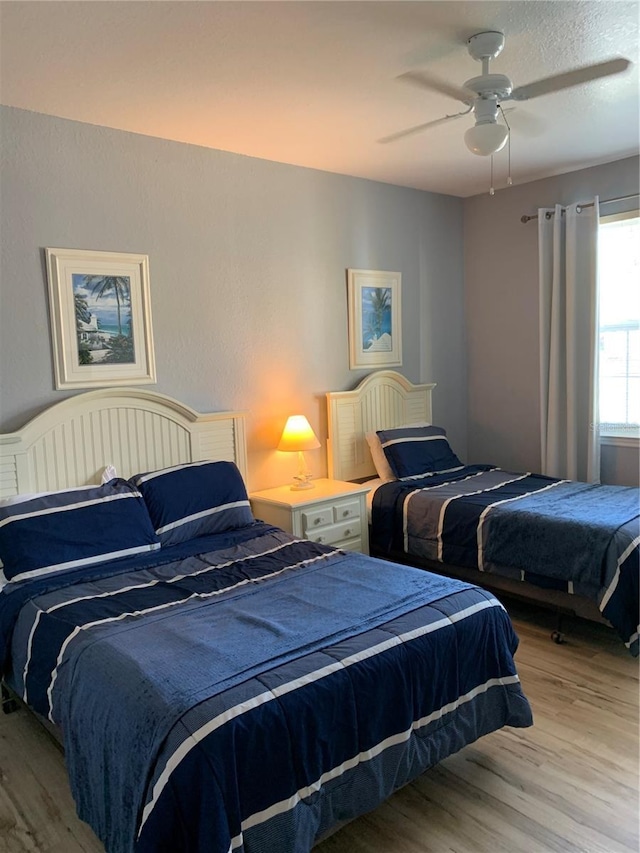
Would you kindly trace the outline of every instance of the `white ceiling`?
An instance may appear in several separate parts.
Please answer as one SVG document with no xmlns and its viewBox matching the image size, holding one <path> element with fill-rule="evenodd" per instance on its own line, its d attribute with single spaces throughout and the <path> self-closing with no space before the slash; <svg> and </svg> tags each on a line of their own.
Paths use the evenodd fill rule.
<svg viewBox="0 0 640 853">
<path fill-rule="evenodd" d="M 422 2 L 279 0 L 216 2 L 121 2 L 94 0 L 67 2 L 4 0 L 0 5 L 0 101 L 6 105 L 138 133 L 339 173 L 464 197 L 488 190 L 490 160 L 468 152 L 462 134 L 474 122 L 469 116 L 387 145 L 376 141 L 396 131 L 464 109 L 456 100 L 399 82 L 396 77 L 411 69 L 424 69 L 459 86 L 482 69 L 466 52 L 466 38 L 488 28 L 506 33 L 506 48 L 491 65 L 491 72 L 508 74 L 516 86 L 573 68 L 619 56 L 630 58 L 635 65 L 623 74 L 519 104 L 507 116 L 512 128 L 511 162 L 514 184 L 638 154 L 639 143 L 639 3 L 614 0 L 529 0 Z M 506 183 L 507 150 L 494 157 L 496 188 Z"/>
</svg>

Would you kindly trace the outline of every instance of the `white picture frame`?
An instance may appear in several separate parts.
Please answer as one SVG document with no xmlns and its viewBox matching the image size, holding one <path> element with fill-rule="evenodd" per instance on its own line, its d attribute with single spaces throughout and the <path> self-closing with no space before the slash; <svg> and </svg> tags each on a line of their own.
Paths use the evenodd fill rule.
<svg viewBox="0 0 640 853">
<path fill-rule="evenodd" d="M 401 273 L 382 271 L 354 269 L 347 269 L 349 336 L 349 369 L 398 367 L 402 363 Z"/>
<path fill-rule="evenodd" d="M 87 388 L 156 383 L 149 287 L 149 263 L 147 255 L 87 250 L 46 248 L 46 260 L 55 383 L 56 389 Z"/>
</svg>

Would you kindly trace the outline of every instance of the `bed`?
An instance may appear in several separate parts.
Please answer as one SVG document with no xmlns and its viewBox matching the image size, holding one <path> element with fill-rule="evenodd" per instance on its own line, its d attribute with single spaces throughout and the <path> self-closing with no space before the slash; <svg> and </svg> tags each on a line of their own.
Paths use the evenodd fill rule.
<svg viewBox="0 0 640 853">
<path fill-rule="evenodd" d="M 327 394 L 329 431 L 329 475 L 344 480 L 377 478 L 370 494 L 370 550 L 373 555 L 426 568 L 470 580 L 495 590 L 520 596 L 592 619 L 611 623 L 634 656 L 638 655 L 640 504 L 638 489 L 568 482 L 527 472 L 508 472 L 490 464 L 463 465 L 449 445 L 445 431 L 433 425 L 431 396 L 434 384 L 414 385 L 394 371 L 380 371 L 369 375 L 353 390 Z M 558 630 L 553 639 L 562 640 Z"/>
<path fill-rule="evenodd" d="M 533 720 L 512 659 L 518 643 L 508 616 L 496 597 L 475 585 L 295 538 L 252 517 L 245 485 L 246 460 L 243 413 L 200 415 L 169 397 L 135 389 L 105 389 L 75 396 L 42 413 L 18 432 L 0 437 L 0 554 L 2 561 L 0 624 L 4 685 L 51 725 L 61 739 L 78 814 L 91 825 L 109 851 L 176 851 L 303 853 L 339 825 L 371 809 L 418 774 L 479 737 L 504 726 L 527 727 Z"/>
</svg>

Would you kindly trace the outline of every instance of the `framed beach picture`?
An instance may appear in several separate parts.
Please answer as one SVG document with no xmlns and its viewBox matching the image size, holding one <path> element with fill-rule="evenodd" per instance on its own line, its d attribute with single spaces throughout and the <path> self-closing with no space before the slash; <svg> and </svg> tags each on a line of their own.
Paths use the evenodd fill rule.
<svg viewBox="0 0 640 853">
<path fill-rule="evenodd" d="M 394 272 L 348 269 L 349 358 L 350 369 L 375 367 L 382 368 L 402 365 L 401 314 L 401 273 Z"/>
<path fill-rule="evenodd" d="M 149 272 L 148 255 L 67 249 L 46 248 L 46 259 L 56 388 L 61 389 L 156 383 L 149 291 Z"/>
</svg>

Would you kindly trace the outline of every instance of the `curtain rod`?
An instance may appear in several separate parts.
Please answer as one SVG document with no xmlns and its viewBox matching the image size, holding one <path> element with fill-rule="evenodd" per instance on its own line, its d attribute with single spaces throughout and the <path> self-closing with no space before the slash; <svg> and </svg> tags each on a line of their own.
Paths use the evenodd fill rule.
<svg viewBox="0 0 640 853">
<path fill-rule="evenodd" d="M 636 192 L 629 195 L 603 200 L 598 203 L 603 204 L 608 204 L 616 202 L 623 201 L 634 198 L 637 198 L 640 194 Z M 525 224 L 530 221 L 538 218 L 538 214 L 532 215 L 523 215 L 521 218 L 521 222 Z M 583 208 L 594 206 L 594 202 L 590 202 L 578 206 L 578 213 L 582 207 Z M 551 218 L 554 214 L 554 212 L 547 212 L 546 217 Z"/>
</svg>

